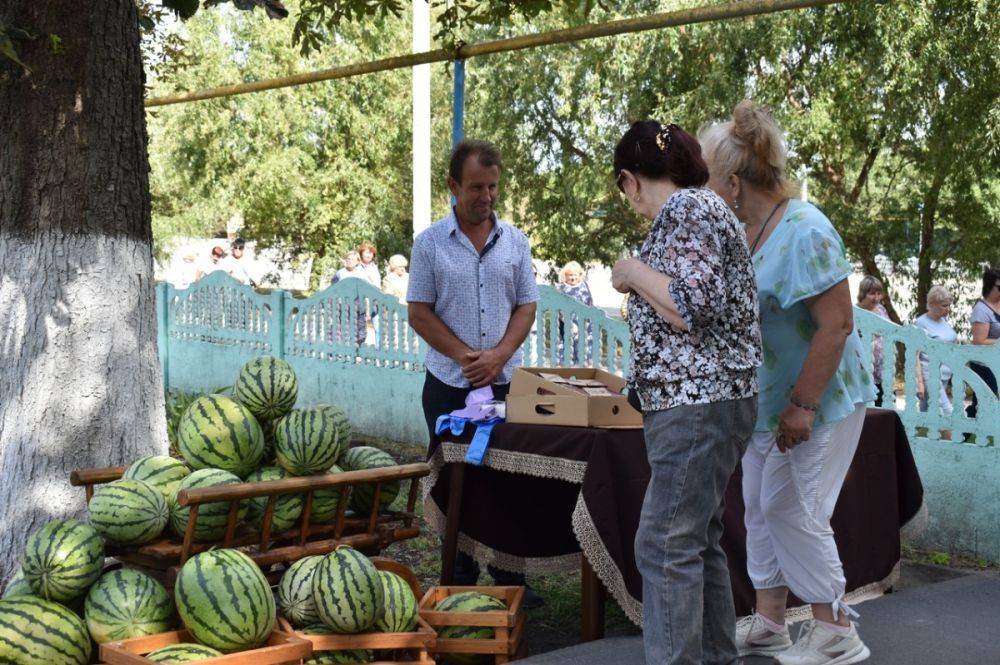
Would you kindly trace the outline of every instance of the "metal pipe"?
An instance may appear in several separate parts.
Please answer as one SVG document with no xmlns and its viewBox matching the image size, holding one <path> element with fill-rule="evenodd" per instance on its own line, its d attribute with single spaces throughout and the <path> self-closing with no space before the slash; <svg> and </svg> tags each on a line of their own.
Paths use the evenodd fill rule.
<svg viewBox="0 0 1000 665">
<path fill-rule="evenodd" d="M 218 87 L 148 99 L 145 103 L 145 107 L 155 107 L 237 95 L 351 77 L 455 59 L 462 60 L 472 57 L 586 40 L 622 34 L 722 20 L 770 14 L 785 11 L 848 3 L 856 0 L 740 0 L 726 4 L 680 10 L 598 24 L 593 24 L 494 41 L 464 45 L 455 50 L 439 49 L 418 53 L 247 83 Z"/>
<path fill-rule="evenodd" d="M 453 105 L 452 142 L 453 147 L 457 145 L 464 137 L 464 117 L 465 95 L 465 60 L 459 59 L 454 61 Z"/>
</svg>

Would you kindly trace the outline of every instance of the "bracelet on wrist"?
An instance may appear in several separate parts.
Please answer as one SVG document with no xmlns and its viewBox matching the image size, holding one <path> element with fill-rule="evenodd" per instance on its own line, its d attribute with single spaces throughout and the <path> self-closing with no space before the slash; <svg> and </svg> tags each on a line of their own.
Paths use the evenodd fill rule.
<svg viewBox="0 0 1000 665">
<path fill-rule="evenodd" d="M 818 411 L 819 407 L 819 403 L 806 403 L 799 400 L 793 395 L 790 398 L 790 403 L 795 406 L 802 409 L 810 411 L 814 413 Z"/>
</svg>

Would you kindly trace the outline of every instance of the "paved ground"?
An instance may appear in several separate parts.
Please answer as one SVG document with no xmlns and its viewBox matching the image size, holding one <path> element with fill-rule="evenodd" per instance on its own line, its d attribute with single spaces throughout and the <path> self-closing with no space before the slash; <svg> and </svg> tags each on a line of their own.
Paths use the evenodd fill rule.
<svg viewBox="0 0 1000 665">
<path fill-rule="evenodd" d="M 874 655 L 866 662 L 872 665 L 1000 665 L 1000 575 L 973 573 L 917 586 L 903 586 L 896 592 L 858 606 L 861 615 L 859 630 Z M 641 637 L 609 638 L 517 661 L 521 665 L 643 665 Z M 747 660 L 746 665 L 772 665 L 771 659 L 753 658 Z"/>
</svg>

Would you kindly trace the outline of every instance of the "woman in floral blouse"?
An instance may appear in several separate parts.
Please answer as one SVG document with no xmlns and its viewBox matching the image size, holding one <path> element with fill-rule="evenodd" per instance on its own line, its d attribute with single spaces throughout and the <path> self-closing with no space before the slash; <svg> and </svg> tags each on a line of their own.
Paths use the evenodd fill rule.
<svg viewBox="0 0 1000 665">
<path fill-rule="evenodd" d="M 761 387 L 755 432 L 742 462 L 747 538 L 748 572 L 756 590 L 756 613 L 737 626 L 737 643 L 743 655 L 772 655 L 782 665 L 844 665 L 865 660 L 870 654 L 850 620 L 854 613 L 843 601 L 846 582 L 829 520 L 858 444 L 867 403 L 874 399 L 874 381 L 864 362 L 861 341 L 853 325 L 853 309 L 847 279 L 852 271 L 842 240 L 828 219 L 814 205 L 788 197 L 784 170 L 786 157 L 783 133 L 766 110 L 745 101 L 735 108 L 732 119 L 706 128 L 701 137 L 711 175 L 710 186 L 718 192 L 745 225 L 757 281 L 764 360 L 759 375 Z M 789 589 L 800 599 L 811 604 L 813 616 L 793 647 L 784 618 Z"/>
<path fill-rule="evenodd" d="M 653 223 L 639 257 L 617 262 L 611 277 L 616 290 L 629 294 L 628 319 L 632 343 L 630 386 L 642 409 L 647 453 L 651 472 L 635 543 L 637 565 L 643 577 L 644 648 L 647 663 L 731 663 L 738 659 L 734 639 L 735 616 L 726 557 L 720 545 L 725 488 L 751 436 L 755 417 L 760 343 L 755 282 L 742 226 L 720 197 L 704 187 L 709 175 L 697 141 L 679 127 L 648 121 L 634 123 L 615 147 L 614 166 L 618 184 L 634 211 Z"/>
</svg>

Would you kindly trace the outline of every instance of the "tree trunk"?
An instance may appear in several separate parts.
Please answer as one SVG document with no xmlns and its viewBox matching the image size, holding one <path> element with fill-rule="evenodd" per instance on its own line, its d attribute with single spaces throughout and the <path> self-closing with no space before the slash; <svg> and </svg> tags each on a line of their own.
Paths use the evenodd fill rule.
<svg viewBox="0 0 1000 665">
<path fill-rule="evenodd" d="M 926 298 L 931 286 L 933 275 L 932 259 L 934 247 L 934 233 L 940 194 L 948 173 L 948 167 L 931 162 L 937 169 L 932 182 L 924 197 L 921 213 L 920 226 L 920 245 L 918 255 L 918 269 L 916 299 L 916 315 L 926 312 Z"/>
<path fill-rule="evenodd" d="M 161 372 L 157 354 L 146 127 L 143 106 L 143 78 L 135 0 L 5 0 L 0 6 L 0 25 L 27 30 L 38 38 L 17 44 L 28 72 L 0 56 L 0 404 L 0 580 L 6 580 L 18 562 L 27 536 L 51 518 L 86 515 L 83 489 L 69 487 L 69 474 L 74 468 L 122 465 L 142 455 L 167 451 Z"/>
</svg>

